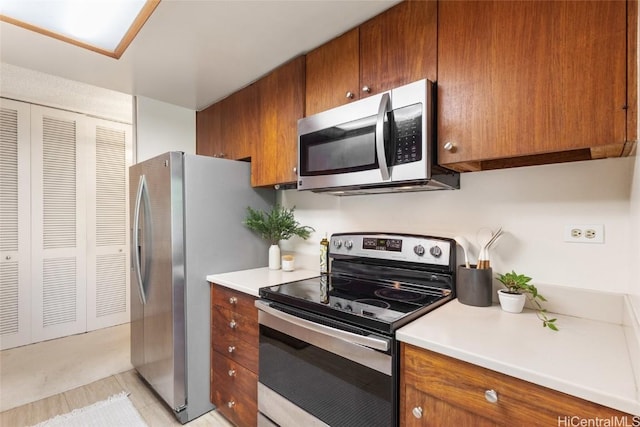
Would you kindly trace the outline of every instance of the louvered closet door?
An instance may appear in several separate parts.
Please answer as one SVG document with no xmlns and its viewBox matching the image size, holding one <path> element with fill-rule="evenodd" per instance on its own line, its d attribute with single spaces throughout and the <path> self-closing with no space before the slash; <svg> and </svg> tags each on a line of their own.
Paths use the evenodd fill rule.
<svg viewBox="0 0 640 427">
<path fill-rule="evenodd" d="M 30 315 L 30 216 L 30 105 L 0 98 L 0 350 L 27 344 L 31 342 Z"/>
<path fill-rule="evenodd" d="M 87 258 L 87 331 L 128 322 L 130 321 L 129 278 L 129 217 L 127 213 L 128 201 L 128 166 L 132 163 L 131 154 L 131 126 L 92 118 L 90 125 L 95 144 L 90 144 L 89 149 L 87 177 L 88 190 L 87 209 L 88 232 Z"/>
<path fill-rule="evenodd" d="M 78 119 L 84 117 L 77 114 L 33 105 L 31 110 L 32 228 L 32 338 L 35 342 L 86 331 L 86 196 L 86 142 L 90 137 L 89 129 Z"/>
</svg>

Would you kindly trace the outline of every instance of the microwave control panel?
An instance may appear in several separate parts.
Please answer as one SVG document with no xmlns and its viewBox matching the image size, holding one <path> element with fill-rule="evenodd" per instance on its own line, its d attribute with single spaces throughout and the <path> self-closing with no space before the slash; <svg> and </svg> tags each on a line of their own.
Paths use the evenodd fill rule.
<svg viewBox="0 0 640 427">
<path fill-rule="evenodd" d="M 422 159 L 422 104 L 416 104 L 404 107 L 393 110 L 394 135 L 394 147 L 393 164 L 395 165 L 419 161 Z"/>
</svg>

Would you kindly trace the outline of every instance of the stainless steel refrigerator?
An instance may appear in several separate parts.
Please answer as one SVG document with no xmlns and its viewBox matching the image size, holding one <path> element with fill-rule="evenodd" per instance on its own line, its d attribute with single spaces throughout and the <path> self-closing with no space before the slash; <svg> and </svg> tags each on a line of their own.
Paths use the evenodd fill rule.
<svg viewBox="0 0 640 427">
<path fill-rule="evenodd" d="M 276 197 L 273 190 L 250 188 L 250 163 L 173 152 L 130 166 L 131 236 L 132 267 L 131 272 L 131 361 L 137 371 L 173 411 L 180 422 L 185 423 L 213 409 L 210 398 L 210 289 L 205 275 L 266 266 L 268 245 L 243 225 L 247 206 L 257 209 L 269 209 Z"/>
</svg>

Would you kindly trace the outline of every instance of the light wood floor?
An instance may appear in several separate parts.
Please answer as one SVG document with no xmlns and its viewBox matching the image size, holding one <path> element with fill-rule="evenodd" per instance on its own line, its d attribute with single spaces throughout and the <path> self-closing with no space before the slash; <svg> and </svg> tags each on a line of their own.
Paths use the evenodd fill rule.
<svg viewBox="0 0 640 427">
<path fill-rule="evenodd" d="M 33 425 L 53 417 L 91 404 L 123 391 L 130 393 L 129 398 L 150 427 L 180 426 L 168 407 L 157 397 L 132 368 L 130 361 L 129 324 L 113 327 L 11 349 L 0 352 L 0 427 L 21 427 Z M 232 426 L 218 413 L 213 411 L 186 425 L 201 427 L 207 426 L 222 427 Z"/>
<path fill-rule="evenodd" d="M 181 426 L 170 411 L 148 387 L 134 370 L 126 371 L 68 391 L 0 413 L 0 427 L 18 427 L 31 426 L 57 415 L 63 414 L 105 399 L 122 391 L 126 391 L 130 393 L 129 397 L 135 407 L 150 427 Z M 232 425 L 217 412 L 212 411 L 184 425 L 191 427 L 231 427 Z"/>
</svg>

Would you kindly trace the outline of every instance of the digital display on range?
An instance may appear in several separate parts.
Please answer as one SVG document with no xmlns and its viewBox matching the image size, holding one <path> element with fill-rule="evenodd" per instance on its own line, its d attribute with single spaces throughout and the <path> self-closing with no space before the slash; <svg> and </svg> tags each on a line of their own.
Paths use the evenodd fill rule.
<svg viewBox="0 0 640 427">
<path fill-rule="evenodd" d="M 377 250 L 381 251 L 385 251 L 402 252 L 402 240 L 400 239 L 369 238 L 365 237 L 363 240 L 363 249 Z"/>
</svg>

